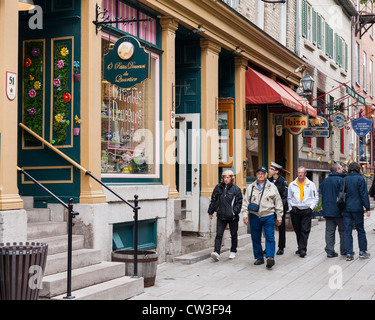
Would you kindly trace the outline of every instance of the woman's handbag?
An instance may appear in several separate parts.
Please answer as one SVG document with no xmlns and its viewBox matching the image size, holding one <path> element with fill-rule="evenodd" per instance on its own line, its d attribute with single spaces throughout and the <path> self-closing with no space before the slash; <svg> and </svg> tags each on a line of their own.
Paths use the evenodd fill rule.
<svg viewBox="0 0 375 320">
<path fill-rule="evenodd" d="M 261 196 L 259 202 L 259 204 L 253 203 L 251 202 L 248 206 L 248 210 L 252 212 L 257 212 L 259 211 L 259 207 L 263 194 L 265 188 L 266 182 L 265 183 L 262 190 Z M 249 199 L 251 200 L 253 192 L 254 186 L 255 185 L 253 185 L 250 197 Z"/>
<path fill-rule="evenodd" d="M 344 178 L 343 191 L 340 192 L 338 197 L 337 198 L 336 205 L 337 205 L 339 209 L 343 210 L 345 208 L 346 202 L 345 184 L 345 179 L 347 178 Z"/>
</svg>

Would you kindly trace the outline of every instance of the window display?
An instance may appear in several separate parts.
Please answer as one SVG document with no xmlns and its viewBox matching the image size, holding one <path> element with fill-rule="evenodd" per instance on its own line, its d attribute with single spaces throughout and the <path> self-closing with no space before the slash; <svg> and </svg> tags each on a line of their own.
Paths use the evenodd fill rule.
<svg viewBox="0 0 375 320">
<path fill-rule="evenodd" d="M 105 80 L 102 80 L 102 103 L 101 116 L 102 120 L 101 131 L 101 169 L 103 176 L 118 177 L 148 177 L 157 175 L 156 164 L 156 154 L 155 141 L 156 125 L 155 127 L 157 105 L 155 96 L 156 92 L 155 84 L 157 77 L 157 60 L 154 55 L 150 60 L 150 77 L 143 82 L 136 85 L 129 89 L 124 89 L 112 84 Z M 103 57 L 108 51 L 111 44 L 108 40 L 102 39 Z"/>
</svg>

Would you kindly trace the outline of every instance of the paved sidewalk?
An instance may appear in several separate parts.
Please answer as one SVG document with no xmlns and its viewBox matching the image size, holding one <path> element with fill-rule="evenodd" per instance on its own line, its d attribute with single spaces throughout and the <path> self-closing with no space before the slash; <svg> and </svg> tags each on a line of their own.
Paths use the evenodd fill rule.
<svg viewBox="0 0 375 320">
<path fill-rule="evenodd" d="M 358 259 L 359 253 L 356 230 L 353 231 L 355 257 L 354 261 L 348 262 L 343 255 L 336 258 L 327 258 L 324 250 L 325 244 L 325 219 L 321 220 L 318 225 L 313 227 L 310 233 L 307 256 L 302 258 L 295 254 L 296 248 L 295 232 L 287 232 L 287 247 L 283 256 L 275 256 L 276 265 L 270 270 L 266 269 L 265 264 L 255 267 L 251 244 L 239 248 L 235 260 L 228 260 L 229 252 L 223 253 L 219 262 L 214 262 L 211 258 L 189 265 L 185 265 L 178 263 L 166 263 L 158 265 L 156 281 L 154 287 L 146 288 L 143 294 L 133 297 L 132 300 L 251 300 L 259 299 L 264 300 L 268 299 L 299 300 L 329 299 L 340 300 L 358 299 L 375 300 L 375 230 L 375 213 L 373 210 L 370 218 L 365 217 L 365 228 L 367 232 L 368 250 L 371 255 L 370 259 Z M 339 247 L 337 243 L 335 250 L 339 253 Z M 338 242 L 338 233 L 336 239 Z"/>
</svg>

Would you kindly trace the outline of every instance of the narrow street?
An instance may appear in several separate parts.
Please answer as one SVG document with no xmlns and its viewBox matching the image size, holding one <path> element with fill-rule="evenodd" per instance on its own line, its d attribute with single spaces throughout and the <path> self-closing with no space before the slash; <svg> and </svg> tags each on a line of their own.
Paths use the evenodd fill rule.
<svg viewBox="0 0 375 320">
<path fill-rule="evenodd" d="M 275 256 L 276 264 L 271 270 L 266 269 L 265 265 L 255 266 L 253 257 L 251 244 L 239 248 L 235 260 L 228 260 L 229 251 L 222 253 L 220 262 L 215 262 L 210 258 L 191 265 L 184 265 L 177 263 L 165 263 L 158 266 L 156 281 L 153 287 L 146 288 L 144 293 L 132 298 L 132 300 L 262 300 L 270 299 L 275 300 L 325 300 L 329 299 L 338 300 L 349 300 L 353 299 L 368 300 L 375 300 L 375 237 L 375 221 L 374 210 L 369 218 L 365 217 L 365 228 L 367 233 L 368 251 L 371 255 L 370 259 L 358 259 L 358 251 L 357 232 L 353 230 L 355 258 L 353 262 L 347 262 L 344 255 L 336 258 L 327 258 L 324 250 L 325 242 L 324 238 L 325 226 L 325 219 L 320 220 L 317 226 L 312 227 L 310 235 L 307 256 L 302 258 L 295 254 L 296 246 L 295 232 L 287 232 L 287 247 L 283 256 Z M 339 252 L 337 242 L 335 249 Z"/>
</svg>

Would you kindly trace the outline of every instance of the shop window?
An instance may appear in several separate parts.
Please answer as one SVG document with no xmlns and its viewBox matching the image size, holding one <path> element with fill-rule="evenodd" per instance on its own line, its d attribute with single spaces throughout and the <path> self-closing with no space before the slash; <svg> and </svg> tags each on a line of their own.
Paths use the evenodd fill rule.
<svg viewBox="0 0 375 320">
<path fill-rule="evenodd" d="M 158 130 L 156 124 L 159 113 L 158 97 L 159 93 L 158 85 L 159 73 L 158 61 L 159 57 L 155 54 L 151 54 L 150 65 L 150 77 L 143 82 L 129 89 L 124 89 L 111 84 L 102 77 L 102 97 L 101 120 L 101 170 L 103 178 L 159 178 L 158 161 Z M 108 37 L 102 39 L 102 59 L 116 39 Z"/>
<path fill-rule="evenodd" d="M 229 167 L 233 166 L 233 148 L 234 122 L 233 118 L 234 108 L 234 99 L 220 99 L 219 104 L 218 122 L 219 150 L 219 167 Z"/>
<path fill-rule="evenodd" d="M 260 157 L 259 140 L 260 142 L 260 125 L 259 127 L 260 119 L 258 109 L 248 109 L 246 115 L 247 126 L 246 131 L 246 155 L 247 161 L 246 172 L 246 176 L 254 179 L 256 170 L 259 166 L 261 164 Z"/>
</svg>

